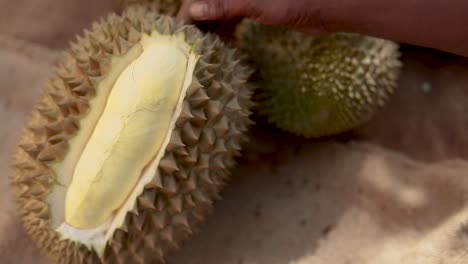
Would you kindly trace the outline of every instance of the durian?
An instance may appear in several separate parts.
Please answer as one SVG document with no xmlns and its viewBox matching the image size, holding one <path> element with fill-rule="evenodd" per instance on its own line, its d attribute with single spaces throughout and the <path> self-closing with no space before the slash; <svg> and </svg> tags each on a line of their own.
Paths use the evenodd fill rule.
<svg viewBox="0 0 468 264">
<path fill-rule="evenodd" d="M 178 12 L 182 5 L 182 0 L 119 0 L 118 3 L 120 9 L 123 10 L 131 6 L 138 5 L 143 5 L 148 7 L 155 11 L 159 12 L 159 13 L 171 16 L 176 16 Z"/>
<path fill-rule="evenodd" d="M 286 131 L 309 138 L 334 135 L 351 129 L 367 121 L 395 90 L 400 73 L 399 44 L 387 40 L 350 33 L 338 33 L 317 37 L 282 27 L 274 27 L 262 25 L 246 18 L 238 28 L 236 33 L 238 47 L 248 55 L 249 61 L 257 70 L 256 80 L 259 92 L 254 96 L 258 104 L 258 113 L 269 122 Z"/>
<path fill-rule="evenodd" d="M 58 64 L 55 76 L 51 78 L 19 140 L 14 156 L 12 183 L 19 213 L 29 234 L 41 250 L 58 263 L 155 263 L 163 260 L 170 250 L 178 248 L 210 211 L 213 203 L 228 178 L 229 171 L 235 164 L 234 157 L 240 155 L 241 144 L 247 140 L 245 132 L 251 123 L 250 116 L 252 86 L 247 82 L 252 70 L 243 63 L 242 55 L 224 43 L 215 35 L 202 33 L 193 26 L 178 24 L 173 17 L 161 15 L 144 6 L 131 6 L 120 15 L 111 14 L 95 24 L 74 42 Z"/>
</svg>

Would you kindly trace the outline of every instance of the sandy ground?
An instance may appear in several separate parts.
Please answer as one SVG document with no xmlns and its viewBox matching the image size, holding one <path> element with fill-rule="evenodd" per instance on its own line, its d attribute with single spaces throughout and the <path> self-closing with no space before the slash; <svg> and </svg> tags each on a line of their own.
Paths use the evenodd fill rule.
<svg viewBox="0 0 468 264">
<path fill-rule="evenodd" d="M 251 131 L 253 144 L 248 145 L 230 184 L 223 193 L 223 200 L 216 203 L 214 213 L 193 237 L 180 250 L 169 257 L 168 263 L 219 264 L 281 264 L 285 263 L 316 264 L 326 263 L 347 264 L 401 263 L 410 264 L 462 263 L 468 244 L 468 233 L 466 228 L 468 197 L 468 140 L 464 137 L 468 124 L 466 115 L 468 98 L 468 60 L 418 48 L 403 47 L 405 66 L 398 91 L 386 107 L 379 112 L 371 122 L 347 135 L 326 141 L 307 141 L 287 135 L 269 127 L 257 127 Z M 67 46 L 67 42 L 93 20 L 114 8 L 114 1 L 104 0 L 96 2 L 88 0 L 77 1 L 31 0 L 12 1 L 0 0 L 0 138 L 0 208 L 4 209 L 0 216 L 0 263 L 49 263 L 40 254 L 25 234 L 14 213 L 7 182 L 9 154 L 25 119 L 44 83 L 50 75 L 59 50 Z"/>
</svg>

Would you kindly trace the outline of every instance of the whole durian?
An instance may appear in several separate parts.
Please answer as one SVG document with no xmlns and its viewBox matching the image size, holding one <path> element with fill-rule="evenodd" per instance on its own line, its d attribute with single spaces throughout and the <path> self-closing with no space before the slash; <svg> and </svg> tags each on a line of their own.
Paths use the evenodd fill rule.
<svg viewBox="0 0 468 264">
<path fill-rule="evenodd" d="M 377 108 L 385 103 L 387 98 L 394 90 L 397 84 L 401 66 L 398 44 L 390 41 L 351 33 L 339 33 L 316 37 L 285 28 L 267 26 L 245 19 L 238 28 L 236 34 L 239 48 L 248 55 L 250 62 L 257 70 L 256 81 L 260 90 L 255 96 L 258 103 L 258 113 L 279 128 L 308 138 L 334 135 L 354 128 L 370 118 Z"/>
<path fill-rule="evenodd" d="M 179 10 L 182 5 L 183 0 L 118 0 L 119 9 L 124 10 L 129 7 L 136 5 L 142 5 L 146 6 L 150 8 L 154 11 L 156 11 L 162 14 L 173 16 L 175 16 Z"/>
<path fill-rule="evenodd" d="M 235 156 L 240 155 L 241 143 L 246 141 L 245 131 L 250 123 L 251 87 L 246 81 L 252 71 L 243 64 L 237 51 L 222 43 L 217 36 L 202 33 L 194 27 L 177 24 L 172 17 L 161 15 L 141 6 L 130 7 L 120 16 L 113 14 L 97 23 L 71 46 L 57 66 L 56 76 L 52 77 L 32 114 L 14 155 L 14 171 L 12 182 L 19 213 L 30 236 L 45 253 L 59 263 L 154 263 L 163 259 L 169 250 L 177 248 L 207 214 L 228 178 L 228 170 L 235 165 Z"/>
</svg>

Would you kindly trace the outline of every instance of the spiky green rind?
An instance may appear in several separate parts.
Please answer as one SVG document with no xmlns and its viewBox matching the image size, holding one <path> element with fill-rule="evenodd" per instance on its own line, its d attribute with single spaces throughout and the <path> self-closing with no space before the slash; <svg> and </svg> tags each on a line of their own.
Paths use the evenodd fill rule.
<svg viewBox="0 0 468 264">
<path fill-rule="evenodd" d="M 97 23 L 73 44 L 70 51 L 66 52 L 57 69 L 56 76 L 50 80 L 21 137 L 14 159 L 14 171 L 12 182 L 19 213 L 29 234 L 43 252 L 59 263 L 155 263 L 161 261 L 171 249 L 177 248 L 209 213 L 213 203 L 228 178 L 229 169 L 235 165 L 234 156 L 240 155 L 241 143 L 246 141 L 245 131 L 250 123 L 251 86 L 245 83 L 252 71 L 242 64 L 238 53 L 221 42 L 217 36 L 208 34 L 204 35 L 194 27 L 177 24 L 173 18 L 159 15 L 148 8 L 136 6 L 127 9 L 122 16 L 111 15 Z M 50 227 L 50 212 L 46 197 L 56 182 L 50 166 L 54 161 L 60 161 L 67 153 L 69 140 L 80 130 L 80 120 L 92 110 L 87 102 L 96 95 L 99 82 L 107 73 L 112 56 L 122 55 L 141 39 L 141 32 L 149 33 L 155 30 L 165 34 L 183 31 L 189 44 L 196 44 L 196 53 L 201 55 L 195 70 L 195 77 L 184 100 L 183 110 L 178 119 L 164 157 L 159 164 L 158 173 L 137 200 L 136 207 L 127 214 L 124 225 L 117 229 L 111 241 L 107 244 L 103 258 L 99 258 L 95 252 L 80 244 L 66 239 L 61 239 L 59 234 Z"/>
<path fill-rule="evenodd" d="M 179 10 L 182 5 L 182 0 L 119 0 L 119 6 L 121 10 L 124 10 L 129 7 L 135 5 L 144 5 L 151 8 L 152 10 L 162 14 L 173 16 L 175 16 Z"/>
<path fill-rule="evenodd" d="M 396 88 L 401 66 L 399 59 L 399 45 L 391 41 L 349 33 L 338 33 L 326 36 L 316 37 L 284 28 L 264 26 L 250 20 L 244 20 L 238 28 L 237 35 L 240 49 L 248 55 L 251 64 L 258 70 L 257 77 L 259 92 L 255 97 L 258 102 L 258 112 L 270 122 L 282 129 L 306 137 L 317 137 L 337 134 L 355 127 L 368 120 L 377 109 L 385 103 L 388 97 Z"/>
</svg>

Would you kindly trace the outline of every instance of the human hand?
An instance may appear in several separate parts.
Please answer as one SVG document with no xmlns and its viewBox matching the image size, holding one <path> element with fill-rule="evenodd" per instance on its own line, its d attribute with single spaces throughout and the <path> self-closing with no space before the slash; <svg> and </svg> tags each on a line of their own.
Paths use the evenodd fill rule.
<svg viewBox="0 0 468 264">
<path fill-rule="evenodd" d="M 197 21 L 211 21 L 233 19 L 245 17 L 253 19 L 260 23 L 275 26 L 285 26 L 315 35 L 320 35 L 329 33 L 325 26 L 320 7 L 314 4 L 315 0 L 220 0 L 186 0 L 183 5 L 178 15 L 178 19 L 186 21 L 196 20 Z"/>
<path fill-rule="evenodd" d="M 260 23 L 273 26 L 284 26 L 313 35 L 322 35 L 337 32 L 352 32 L 442 50 L 468 57 L 468 27 L 466 27 L 466 15 L 468 11 L 468 0 L 460 0 L 430 1 L 424 0 L 329 0 L 185 0 L 177 18 L 191 23 L 191 19 L 198 21 L 217 21 L 245 17 L 253 19 Z"/>
</svg>

